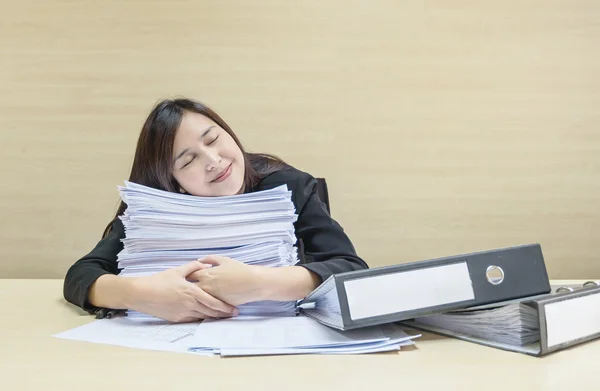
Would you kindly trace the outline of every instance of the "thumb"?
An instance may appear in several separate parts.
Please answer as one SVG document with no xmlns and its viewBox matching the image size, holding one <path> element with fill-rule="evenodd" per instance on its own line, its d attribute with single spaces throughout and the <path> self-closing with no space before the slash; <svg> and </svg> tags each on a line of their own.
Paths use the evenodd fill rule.
<svg viewBox="0 0 600 391">
<path fill-rule="evenodd" d="M 179 274 L 185 277 L 199 270 L 205 269 L 210 266 L 204 264 L 197 261 L 193 261 L 186 264 L 179 266 L 175 268 Z"/>
<path fill-rule="evenodd" d="M 207 257 L 200 259 L 198 259 L 199 262 L 208 267 L 213 266 L 217 266 L 221 265 L 223 261 L 223 257 L 215 256 L 207 256 Z"/>
</svg>

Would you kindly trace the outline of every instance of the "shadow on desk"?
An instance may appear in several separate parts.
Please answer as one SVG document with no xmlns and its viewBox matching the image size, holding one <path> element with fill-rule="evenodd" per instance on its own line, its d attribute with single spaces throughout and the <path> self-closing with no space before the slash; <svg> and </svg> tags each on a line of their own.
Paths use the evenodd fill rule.
<svg viewBox="0 0 600 391">
<path fill-rule="evenodd" d="M 63 298 L 61 298 L 56 300 L 59 304 L 72 313 L 72 314 L 80 316 L 91 316 L 88 312 L 68 302 Z"/>
<path fill-rule="evenodd" d="M 440 340 L 444 339 L 444 340 L 448 339 L 448 337 L 441 335 L 424 331 L 417 329 L 412 328 L 403 324 L 399 326 L 408 334 L 411 335 L 416 335 L 421 334 L 421 337 L 414 341 L 431 341 Z"/>
</svg>

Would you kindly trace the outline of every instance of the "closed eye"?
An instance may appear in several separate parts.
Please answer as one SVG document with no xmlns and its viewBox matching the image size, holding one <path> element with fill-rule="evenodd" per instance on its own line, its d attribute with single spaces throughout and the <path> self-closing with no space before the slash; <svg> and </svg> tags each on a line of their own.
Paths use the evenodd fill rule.
<svg viewBox="0 0 600 391">
<path fill-rule="evenodd" d="M 216 137 L 211 141 L 206 145 L 211 145 L 216 142 L 219 137 L 218 135 L 217 137 Z"/>
<path fill-rule="evenodd" d="M 195 158 L 195 156 L 193 156 L 188 162 L 181 167 L 181 169 L 182 169 L 189 165 Z"/>
</svg>

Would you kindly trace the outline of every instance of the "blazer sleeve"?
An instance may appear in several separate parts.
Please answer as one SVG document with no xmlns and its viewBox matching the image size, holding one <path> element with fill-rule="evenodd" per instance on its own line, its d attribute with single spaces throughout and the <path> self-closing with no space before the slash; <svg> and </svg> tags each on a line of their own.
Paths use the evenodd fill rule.
<svg viewBox="0 0 600 391">
<path fill-rule="evenodd" d="M 320 198 L 317 191 L 317 180 L 310 175 L 306 175 L 296 182 L 296 199 L 298 218 L 295 224 L 296 236 L 301 242 L 307 262 L 299 265 L 315 273 L 324 281 L 333 274 L 369 268 L 368 264 L 358 256 L 352 243 L 340 225 L 329 215 L 326 205 Z"/>
<path fill-rule="evenodd" d="M 123 224 L 118 218 L 113 221 L 110 232 L 101 240 L 100 240 L 92 251 L 74 263 L 68 270 L 64 281 L 63 292 L 64 298 L 69 302 L 89 312 L 99 309 L 88 302 L 88 296 L 89 290 L 93 283 L 101 276 L 105 274 L 113 274 L 117 275 L 119 272 L 117 260 L 117 255 L 123 248 L 123 244 L 121 240 L 125 236 Z"/>
</svg>

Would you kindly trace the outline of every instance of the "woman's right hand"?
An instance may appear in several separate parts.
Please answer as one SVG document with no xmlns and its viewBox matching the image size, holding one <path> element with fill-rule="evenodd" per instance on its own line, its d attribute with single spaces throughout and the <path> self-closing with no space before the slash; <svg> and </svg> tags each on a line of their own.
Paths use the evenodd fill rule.
<svg viewBox="0 0 600 391">
<path fill-rule="evenodd" d="M 133 278 L 132 285 L 136 297 L 129 307 L 134 310 L 173 322 L 188 322 L 201 319 L 237 316 L 237 309 L 233 306 L 220 300 L 205 292 L 195 284 L 185 279 L 191 274 L 208 266 L 197 261 L 196 261 L 149 276 Z"/>
</svg>

